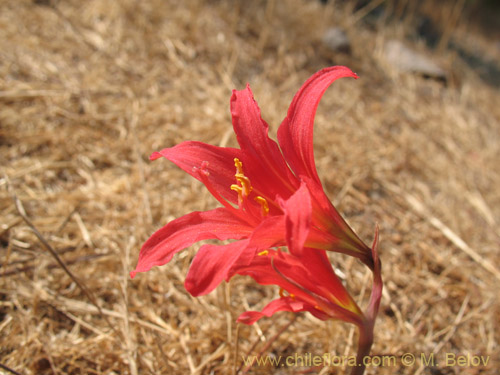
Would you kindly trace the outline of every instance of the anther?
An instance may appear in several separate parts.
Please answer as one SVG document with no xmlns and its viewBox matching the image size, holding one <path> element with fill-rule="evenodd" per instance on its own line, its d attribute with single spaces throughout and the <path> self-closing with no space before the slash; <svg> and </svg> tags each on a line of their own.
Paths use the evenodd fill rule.
<svg viewBox="0 0 500 375">
<path fill-rule="evenodd" d="M 249 179 L 244 174 L 236 173 L 235 176 L 236 180 L 240 183 L 242 188 L 242 192 L 243 196 L 248 196 L 252 190 L 252 187 Z"/>
<path fill-rule="evenodd" d="M 240 199 L 248 196 L 252 190 L 251 182 L 250 182 L 249 178 L 244 175 L 243 170 L 242 162 L 238 158 L 234 158 L 235 168 L 236 166 L 236 171 L 235 178 L 239 185 L 235 184 L 231 185 L 231 190 L 237 191 L 239 195 Z"/>
<path fill-rule="evenodd" d="M 266 199 L 260 196 L 258 196 L 254 198 L 255 201 L 261 205 L 262 211 L 262 216 L 267 216 L 269 212 L 269 208 L 268 203 Z"/>
<path fill-rule="evenodd" d="M 234 161 L 237 172 L 237 174 L 243 174 L 242 163 L 238 158 L 234 158 Z"/>
<path fill-rule="evenodd" d="M 284 293 L 284 289 L 281 287 L 280 286 L 279 293 L 279 294 L 281 298 L 285 298 L 286 296 Z"/>
</svg>

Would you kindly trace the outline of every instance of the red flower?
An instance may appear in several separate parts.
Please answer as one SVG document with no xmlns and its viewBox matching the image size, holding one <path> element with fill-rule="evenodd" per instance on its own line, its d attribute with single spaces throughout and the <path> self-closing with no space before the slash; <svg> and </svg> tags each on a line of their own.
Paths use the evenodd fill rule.
<svg viewBox="0 0 500 375">
<path fill-rule="evenodd" d="M 280 298 L 272 301 L 260 312 L 256 311 L 247 311 L 240 315 L 238 322 L 250 324 L 265 316 L 269 317 L 279 311 L 288 311 L 295 312 L 308 311 L 320 320 L 337 319 L 352 323 L 358 326 L 363 325 L 363 313 L 344 287 L 332 269 L 324 250 L 306 248 L 301 256 L 297 256 L 278 250 L 266 250 L 254 259 L 250 265 L 238 269 L 238 274 L 251 276 L 258 283 L 262 285 L 276 285 L 280 287 Z"/>
<path fill-rule="evenodd" d="M 170 222 L 151 236 L 142 247 L 136 269 L 130 273 L 132 277 L 155 266 L 168 263 L 176 253 L 198 241 L 207 239 L 234 240 L 226 245 L 203 245 L 194 258 L 185 281 L 185 287 L 194 296 L 210 293 L 222 280 L 227 280 L 236 274 L 252 276 L 261 285 L 271 284 L 280 286 L 280 298 L 269 303 L 261 312 L 249 311 L 242 314 L 238 320 L 249 325 L 264 316 L 270 316 L 278 311 L 308 311 L 321 320 L 338 319 L 358 325 L 360 334 L 357 364 L 353 369 L 355 375 L 364 372 L 363 357 L 369 353 L 373 338 L 373 328 L 381 297 L 382 283 L 377 251 L 378 235 L 377 230 L 372 248 L 365 245 L 342 218 L 325 194 L 315 167 L 313 148 L 313 125 L 316 109 L 323 94 L 330 84 L 340 77 L 358 77 L 346 67 L 332 67 L 321 70 L 308 79 L 295 96 L 278 131 L 279 145 L 268 137 L 268 125 L 262 118 L 249 86 L 240 91 L 234 91 L 230 101 L 233 126 L 240 148 L 223 148 L 193 141 L 186 142 L 151 154 L 151 161 L 163 156 L 203 183 L 223 207 L 204 212 L 193 212 Z M 336 275 L 325 252 L 333 251 L 357 257 L 372 270 L 374 282 L 367 311 L 363 312 L 349 294 Z M 285 246 L 289 248 L 287 252 L 280 249 Z"/>
<path fill-rule="evenodd" d="M 312 213 L 311 197 L 305 183 L 295 193 L 288 201 L 280 201 L 282 209 L 287 213 L 291 207 L 301 206 L 301 211 L 293 211 L 294 215 L 286 215 L 286 226 L 285 237 L 289 252 L 278 250 L 268 249 L 257 254 L 249 265 L 237 268 L 237 274 L 251 276 L 258 283 L 262 285 L 278 285 L 280 289 L 280 298 L 269 303 L 261 312 L 251 311 L 245 312 L 237 319 L 240 323 L 251 324 L 264 316 L 270 316 L 278 311 L 308 311 L 321 320 L 334 319 L 340 319 L 360 326 L 364 325 L 364 315 L 356 303 L 351 297 L 336 275 L 324 250 L 303 247 L 310 231 L 310 225 Z"/>
<path fill-rule="evenodd" d="M 193 212 L 172 221 L 156 232 L 142 247 L 137 267 L 130 275 L 149 270 L 152 266 L 167 264 L 176 253 L 198 241 L 208 239 L 237 240 L 228 244 L 202 246 L 193 260 L 185 282 L 186 289 L 194 296 L 210 293 L 223 279 L 229 279 L 241 267 L 247 266 L 255 259 L 255 255 L 265 250 L 288 245 L 290 253 L 304 260 L 304 253 L 312 249 L 335 251 L 355 256 L 373 269 L 374 263 L 371 249 L 363 243 L 342 218 L 325 195 L 315 167 L 313 148 L 313 123 L 316 110 L 323 93 L 332 82 L 341 77 L 358 77 L 346 67 L 331 67 L 322 70 L 309 78 L 294 97 L 287 114 L 278 131 L 279 145 L 268 137 L 268 125 L 262 118 L 249 86 L 240 91 L 234 91 L 230 101 L 233 126 L 240 148 L 224 148 L 193 141 L 188 141 L 152 154 L 151 161 L 163 156 L 203 183 L 223 207 L 204 212 Z M 286 204 L 298 192 L 310 196 L 309 200 L 294 199 L 295 204 Z M 295 234 L 290 232 L 290 225 L 299 229 Z M 305 210 L 312 212 L 306 217 L 300 213 Z M 281 262 L 281 257 L 276 257 L 276 268 Z M 286 232 L 290 233 L 289 242 L 285 237 Z"/>
<path fill-rule="evenodd" d="M 260 285 L 279 285 L 281 297 L 267 304 L 262 311 L 247 311 L 240 315 L 238 322 L 250 324 L 265 316 L 269 317 L 279 311 L 301 312 L 308 311 L 320 320 L 339 319 L 356 325 L 359 329 L 357 361 L 351 369 L 351 375 L 363 375 L 365 367 L 366 358 L 369 354 L 373 340 L 373 330 L 382 292 L 382 284 L 380 264 L 377 253 L 378 241 L 378 228 L 371 250 L 373 261 L 373 284 L 369 304 L 365 312 L 360 309 L 337 277 L 324 250 L 315 249 L 304 246 L 309 235 L 312 212 L 311 197 L 306 185 L 302 184 L 295 194 L 287 201 L 278 201 L 285 213 L 286 227 L 285 237 L 289 252 L 271 249 L 265 250 L 255 255 L 254 259 L 246 266 L 241 265 L 234 271 L 238 274 L 251 276 Z M 302 206 L 303 210 L 293 211 L 293 215 L 287 215 L 289 209 L 296 206 Z"/>
</svg>

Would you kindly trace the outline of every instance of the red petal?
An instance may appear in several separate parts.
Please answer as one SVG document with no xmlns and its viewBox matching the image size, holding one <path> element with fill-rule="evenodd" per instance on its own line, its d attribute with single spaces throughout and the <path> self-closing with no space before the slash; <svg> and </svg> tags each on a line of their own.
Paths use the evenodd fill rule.
<svg viewBox="0 0 500 375">
<path fill-rule="evenodd" d="M 312 199 L 313 231 L 312 229 L 307 242 L 307 246 L 347 254 L 356 257 L 371 268 L 373 264 L 370 250 L 347 223 L 326 196 L 321 186 L 312 179 L 304 176 L 303 180 L 306 184 Z"/>
<path fill-rule="evenodd" d="M 225 245 L 205 245 L 201 247 L 194 258 L 185 281 L 185 288 L 191 295 L 196 296 L 204 295 L 209 293 L 214 289 L 225 279 L 230 279 L 230 268 L 237 262 L 241 264 L 248 264 L 254 256 L 254 252 L 250 251 L 246 251 L 249 240 L 242 240 Z"/>
<path fill-rule="evenodd" d="M 268 125 L 261 117 L 260 109 L 253 97 L 250 87 L 247 85 L 246 89 L 239 91 L 234 90 L 231 99 L 231 110 L 233 126 L 239 144 L 243 153 L 243 167 L 247 176 L 251 179 L 253 186 L 259 190 L 258 194 L 262 194 L 267 198 L 274 199 L 277 193 L 287 197 L 298 187 L 298 181 L 289 168 L 276 142 L 269 138 L 268 133 L 269 129 Z"/>
<path fill-rule="evenodd" d="M 314 119 L 317 107 L 322 96 L 330 84 L 332 84 L 336 79 L 344 77 L 350 77 L 357 78 L 356 74 L 347 68 L 340 66 L 336 66 L 323 69 L 315 74 L 306 81 L 296 94 L 289 108 L 287 116 L 283 121 L 278 131 L 278 140 L 282 151 L 289 165 L 297 176 L 305 175 L 311 177 L 320 184 L 315 165 L 313 147 L 313 127 Z"/>
<path fill-rule="evenodd" d="M 324 251 L 305 248 L 302 258 L 287 253 L 268 250 L 269 255 L 256 256 L 248 266 L 237 269 L 237 274 L 250 276 L 258 283 L 262 285 L 277 285 L 295 296 L 296 300 L 303 303 L 303 311 L 309 311 L 315 316 L 321 319 L 335 318 L 358 324 L 362 321 L 363 316 L 358 306 L 352 299 L 334 272 Z M 323 312 L 315 307 L 318 305 L 323 307 Z M 273 259 L 274 267 L 272 263 L 271 259 Z"/>
<path fill-rule="evenodd" d="M 285 214 L 286 222 L 286 240 L 289 251 L 293 254 L 301 254 L 306 240 L 310 232 L 312 208 L 311 203 L 311 196 L 306 186 L 303 182 L 299 189 L 286 201 L 281 201 L 282 208 Z"/>
<path fill-rule="evenodd" d="M 278 246 L 285 246 L 285 218 L 283 214 L 278 216 L 270 216 L 265 218 L 254 230 L 250 239 L 251 246 L 264 250 L 265 249 Z"/>
<path fill-rule="evenodd" d="M 241 148 L 243 152 L 249 154 L 255 159 L 267 160 L 266 164 L 275 165 L 286 166 L 281 153 L 276 142 L 270 139 L 268 135 L 269 126 L 261 117 L 260 109 L 254 99 L 249 84 L 245 89 L 240 91 L 234 90 L 231 99 L 231 113 L 234 130 Z"/>
<path fill-rule="evenodd" d="M 327 300 L 341 307 L 352 311 L 361 314 L 361 311 L 335 273 L 328 258 L 323 250 L 305 248 L 300 258 L 284 255 L 276 258 L 274 262 L 277 269 L 285 276 L 299 285 L 315 294 L 323 297 Z"/>
<path fill-rule="evenodd" d="M 289 311 L 294 312 L 307 311 L 303 302 L 293 300 L 291 297 L 286 297 L 274 300 L 267 304 L 261 312 L 255 311 L 248 311 L 242 314 L 238 317 L 237 322 L 243 323 L 248 325 L 252 324 L 263 317 L 270 317 L 275 313 L 281 311 Z"/>
<path fill-rule="evenodd" d="M 206 239 L 217 239 L 221 240 L 232 239 L 240 239 L 248 237 L 252 233 L 252 228 L 229 212 L 224 208 L 218 208 L 213 210 L 204 212 L 193 212 L 170 222 L 165 226 L 154 233 L 144 244 L 141 249 L 137 266 L 135 270 L 130 273 L 133 278 L 137 272 L 143 272 L 147 271 L 154 266 L 166 264 L 171 260 L 174 254 L 198 241 Z"/>
<path fill-rule="evenodd" d="M 150 159 L 155 160 L 162 156 L 171 161 L 186 172 L 207 185 L 207 182 L 212 186 L 207 186 L 212 193 L 213 189 L 225 199 L 233 203 L 237 203 L 237 194 L 230 189 L 231 184 L 236 184 L 235 173 L 234 158 L 241 158 L 241 150 L 233 148 L 225 148 L 214 146 L 200 142 L 192 141 L 187 141 L 173 147 L 164 149 L 151 155 Z M 200 177 L 200 169 L 204 170 L 206 177 L 206 182 Z"/>
<path fill-rule="evenodd" d="M 301 273 L 303 277 L 307 278 L 311 276 L 308 270 L 300 263 L 300 259 L 289 254 L 272 250 L 267 250 L 268 255 L 256 256 L 248 266 L 239 267 L 235 272 L 241 275 L 246 275 L 252 277 L 258 284 L 265 285 L 275 285 L 279 286 L 290 293 L 296 295 L 298 299 L 307 304 L 312 306 L 316 305 L 315 297 L 310 294 L 304 292 L 304 288 L 310 287 L 314 281 L 310 281 L 305 285 L 296 286 L 295 279 L 295 273 Z M 277 273 L 275 268 L 273 267 L 271 259 L 276 263 L 277 259 L 281 259 L 280 266 L 276 267 L 282 269 L 287 273 L 286 278 Z M 320 284 L 324 281 L 319 281 Z"/>
</svg>

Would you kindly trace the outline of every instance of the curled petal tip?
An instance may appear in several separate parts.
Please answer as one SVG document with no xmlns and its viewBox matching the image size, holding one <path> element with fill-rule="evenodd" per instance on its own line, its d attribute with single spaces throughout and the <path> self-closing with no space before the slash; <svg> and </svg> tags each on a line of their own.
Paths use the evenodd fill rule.
<svg viewBox="0 0 500 375">
<path fill-rule="evenodd" d="M 162 155 L 158 152 L 156 151 L 152 153 L 149 158 L 152 162 L 153 161 L 162 157 Z"/>
<path fill-rule="evenodd" d="M 257 319 L 256 319 L 252 316 L 248 316 L 250 315 L 245 313 L 241 315 L 237 318 L 236 322 L 244 324 L 249 325 L 253 324 Z"/>
</svg>

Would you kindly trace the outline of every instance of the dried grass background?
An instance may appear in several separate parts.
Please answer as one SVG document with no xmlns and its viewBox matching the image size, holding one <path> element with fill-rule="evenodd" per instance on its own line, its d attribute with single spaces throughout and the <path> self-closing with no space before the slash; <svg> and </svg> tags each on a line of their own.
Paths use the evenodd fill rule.
<svg viewBox="0 0 500 375">
<path fill-rule="evenodd" d="M 253 326 L 237 326 L 235 319 L 248 308 L 259 309 L 278 294 L 277 288 L 258 286 L 248 278 L 236 277 L 207 296 L 193 299 L 183 288 L 184 277 L 198 245 L 182 253 L 169 264 L 130 279 L 128 272 L 134 268 L 141 244 L 161 225 L 191 211 L 216 207 L 216 202 L 199 184 L 166 160 L 148 161 L 150 152 L 191 139 L 219 145 L 235 145 L 229 112 L 230 91 L 249 82 L 274 135 L 296 90 L 310 74 L 328 65 L 345 64 L 358 73 L 361 79 L 337 81 L 327 92 L 319 107 L 315 130 L 315 150 L 319 173 L 333 202 L 367 244 L 371 242 L 376 222 L 380 225 L 385 290 L 375 334 L 374 355 L 435 352 L 439 363 L 432 368 L 418 360 L 414 366 L 368 368 L 367 374 L 494 374 L 500 357 L 499 250 L 500 236 L 499 93 L 446 49 L 434 56 L 451 74 L 448 83 L 395 73 L 380 55 L 385 40 L 405 34 L 400 23 L 376 32 L 362 23 L 349 2 L 323 5 L 315 1 L 132 1 L 0 1 L 0 355 L 0 374 L 178 374 L 289 373 L 308 372 L 305 367 L 242 367 L 241 355 L 354 354 L 356 332 L 343 322 L 321 322 L 308 315 L 280 313 Z M 333 257 L 354 296 L 363 304 L 369 292 L 370 275 L 352 259 Z M 328 26 L 345 26 L 352 41 L 352 55 L 332 53 L 321 46 L 321 36 Z M 442 359 L 448 353 L 491 356 L 487 367 L 447 367 Z M 484 53 L 495 54 L 490 41 L 479 34 L 466 34 Z M 343 373 L 343 368 L 310 369 L 310 373 Z M 38 238 L 21 214 L 23 210 L 41 236 Z M 69 273 L 58 263 L 48 246 L 59 256 Z M 423 43 L 412 46 L 425 52 Z M 454 35 L 466 32 L 458 27 Z"/>
</svg>

